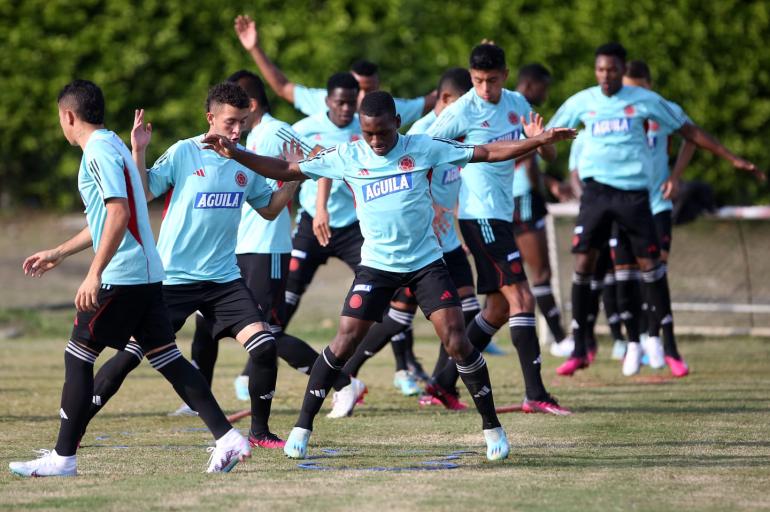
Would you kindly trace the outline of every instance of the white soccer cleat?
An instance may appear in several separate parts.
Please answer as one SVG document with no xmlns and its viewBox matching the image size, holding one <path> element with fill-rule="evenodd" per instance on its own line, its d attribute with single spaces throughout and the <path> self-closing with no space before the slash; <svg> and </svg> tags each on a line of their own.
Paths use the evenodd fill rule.
<svg viewBox="0 0 770 512">
<path fill-rule="evenodd" d="M 556 342 L 551 344 L 549 349 L 552 356 L 557 357 L 570 357 L 574 350 L 574 340 L 570 335 L 561 341 L 557 343 Z"/>
<path fill-rule="evenodd" d="M 35 451 L 41 455 L 36 459 L 24 462 L 13 462 L 9 463 L 9 468 L 11 472 L 17 475 L 27 477 L 71 476 L 77 476 L 77 467 L 76 456 L 61 456 L 57 454 L 55 450 L 51 451 L 42 449 Z"/>
<path fill-rule="evenodd" d="M 664 351 L 660 337 L 654 336 L 648 336 L 641 342 L 644 353 L 649 357 L 649 366 L 654 369 L 658 369 L 662 368 L 666 365 L 664 357 Z"/>
<path fill-rule="evenodd" d="M 628 343 L 624 340 L 616 340 L 613 345 L 611 357 L 614 360 L 623 360 L 626 353 Z"/>
<path fill-rule="evenodd" d="M 406 370 L 398 370 L 394 376 L 393 385 L 405 396 L 414 396 L 419 394 L 421 390 L 414 375 Z"/>
<path fill-rule="evenodd" d="M 640 343 L 636 342 L 629 342 L 622 367 L 622 372 L 624 376 L 632 376 L 638 374 L 640 370 L 642 353 Z"/>
<path fill-rule="evenodd" d="M 313 431 L 298 427 L 294 427 L 291 431 L 287 439 L 283 449 L 286 456 L 293 459 L 304 459 L 307 454 L 307 448 L 310 436 Z"/>
<path fill-rule="evenodd" d="M 249 377 L 246 375 L 240 375 L 234 379 L 234 386 L 236 397 L 239 401 L 250 401 L 249 384 Z"/>
<path fill-rule="evenodd" d="M 251 457 L 251 449 L 248 440 L 233 428 L 218 440 L 214 447 L 210 447 L 207 451 L 211 452 L 207 473 L 230 472 L 238 463 L 243 461 L 247 458 Z"/>
<path fill-rule="evenodd" d="M 198 416 L 198 412 L 197 412 L 192 409 L 184 402 L 178 409 L 168 414 L 168 416 L 176 417 L 185 416 Z"/>
<path fill-rule="evenodd" d="M 360 396 L 365 392 L 366 388 L 363 382 L 351 376 L 351 383 L 343 388 L 339 391 L 334 393 L 333 398 L 332 411 L 326 415 L 329 418 L 343 418 L 352 415 L 355 406 Z"/>
<path fill-rule="evenodd" d="M 491 461 L 502 460 L 508 458 L 510 447 L 505 432 L 501 426 L 496 428 L 483 430 L 483 432 L 487 446 L 487 459 Z"/>
</svg>

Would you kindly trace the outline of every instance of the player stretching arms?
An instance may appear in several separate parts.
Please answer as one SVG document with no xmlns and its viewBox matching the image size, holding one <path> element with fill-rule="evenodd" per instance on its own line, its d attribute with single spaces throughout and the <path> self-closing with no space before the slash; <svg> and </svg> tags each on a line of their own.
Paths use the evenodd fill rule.
<svg viewBox="0 0 770 512">
<path fill-rule="evenodd" d="M 99 87 L 89 81 L 75 80 L 63 88 L 58 97 L 59 119 L 64 136 L 70 144 L 80 146 L 83 152 L 78 178 L 78 188 L 85 205 L 88 226 L 77 235 L 55 249 L 39 252 L 24 260 L 23 269 L 27 275 L 40 276 L 59 265 L 66 257 L 93 246 L 95 254 L 87 275 L 76 294 L 75 303 L 78 311 L 70 340 L 65 350 L 65 373 L 60 412 L 61 422 L 55 449 L 30 462 L 12 462 L 8 465 L 13 473 L 23 476 L 74 476 L 77 472 L 76 451 L 88 414 L 94 387 L 93 364 L 105 346 L 140 355 L 145 354 L 153 367 L 169 381 L 180 396 L 198 410 L 201 418 L 217 440 L 207 472 L 227 472 L 250 453 L 249 444 L 228 422 L 201 374 L 182 356 L 175 343 L 161 289 L 164 272 L 151 229 L 141 178 L 128 150 L 118 136 L 104 128 L 104 97 Z M 136 341 L 128 344 L 132 335 Z"/>
<path fill-rule="evenodd" d="M 600 249 L 610 237 L 613 221 L 627 234 L 642 273 L 642 295 L 659 321 L 671 314 L 666 269 L 659 261 L 659 244 L 650 208 L 649 189 L 653 166 L 645 131 L 645 121 L 657 123 L 669 132 L 677 131 L 693 143 L 729 160 L 737 169 L 756 171 L 755 165 L 731 154 L 704 131 L 692 124 L 658 95 L 643 88 L 623 86 L 626 52 L 619 43 L 610 43 L 597 48 L 595 60 L 595 75 L 599 85 L 580 92 L 568 99 L 550 122 L 551 126 L 585 124 L 586 136 L 578 165 L 584 185 L 580 210 L 574 232 L 572 251 L 575 255 L 575 271 L 572 288 L 574 353 L 557 371 L 564 376 L 589 365 L 586 352 L 585 335 L 591 295 L 590 283 Z M 623 366 L 623 375 L 632 375 L 638 372 L 641 353 L 637 340 L 630 340 Z M 673 365 L 686 366 L 680 357 Z"/>
<path fill-rule="evenodd" d="M 374 92 L 365 97 L 361 105 L 360 118 L 364 140 L 340 145 L 297 164 L 252 154 L 238 149 L 224 137 L 208 137 L 216 150 L 270 178 L 286 181 L 325 177 L 344 180 L 354 191 L 365 240 L 362 250 L 362 261 L 344 304 L 337 334 L 313 366 L 298 421 L 288 438 L 284 451 L 291 458 L 304 458 L 314 419 L 340 370 L 373 323 L 381 319 L 395 291 L 405 285 L 411 289 L 423 311 L 433 324 L 449 355 L 453 358 L 482 418 L 488 460 L 498 460 L 507 457 L 509 446 L 495 412 L 488 372 L 482 354 L 469 343 L 466 336 L 457 292 L 444 263 L 440 246 L 431 226 L 434 213 L 428 180 L 431 169 L 443 164 L 463 165 L 472 161 L 506 161 L 558 140 L 574 137 L 573 130 L 554 130 L 542 133 L 542 121 L 538 116 L 526 127 L 530 139 L 477 146 L 463 145 L 450 140 L 432 138 L 426 135 L 399 135 L 400 122 L 392 97 L 386 92 Z"/>
<path fill-rule="evenodd" d="M 268 439 L 275 443 L 282 441 L 269 431 L 268 422 L 277 374 L 276 343 L 269 326 L 242 277 L 236 261 L 235 250 L 242 209 L 245 201 L 265 218 L 272 219 L 281 213 L 297 188 L 292 184 L 275 191 L 261 178 L 234 162 L 202 148 L 202 135 L 176 142 L 160 157 L 149 171 L 145 171 L 145 153 L 151 137 L 151 127 L 143 123 L 143 111 L 138 111 L 131 137 L 133 156 L 144 178 L 148 201 L 166 193 L 167 210 L 160 231 L 158 246 L 167 274 L 162 289 L 174 330 L 178 331 L 193 312 L 198 311 L 212 322 L 213 338 L 233 337 L 246 349 L 252 361 L 249 388 L 252 409 L 250 436 L 253 445 Z M 226 82 L 212 87 L 206 100 L 208 135 L 222 135 L 237 144 L 245 121 L 249 114 L 249 97 L 238 84 Z M 101 368 L 96 377 L 92 418 L 117 390 L 117 386 L 141 362 L 129 352 L 119 352 Z"/>
<path fill-rule="evenodd" d="M 501 326 L 508 322 L 512 341 L 517 350 L 525 384 L 524 409 L 529 412 L 545 412 L 560 415 L 569 414 L 546 390 L 541 378 L 541 356 L 535 328 L 534 299 L 527 283 L 520 254 L 515 242 L 513 232 L 512 170 L 514 163 L 509 161 L 490 163 L 480 161 L 462 170 L 458 218 L 463 237 L 473 255 L 477 271 L 477 293 L 488 295 L 484 308 L 467 326 L 467 336 L 476 349 L 483 350 Z M 474 88 L 443 111 L 427 133 L 431 135 L 453 139 L 464 136 L 467 144 L 483 144 L 501 140 L 518 140 L 522 134 L 523 122 L 532 112 L 530 105 L 521 94 L 503 88 L 508 75 L 504 51 L 496 45 L 482 44 L 473 49 L 470 58 L 470 72 Z M 555 156 L 555 148 L 545 145 L 538 150 L 550 160 Z"/>
<path fill-rule="evenodd" d="M 321 88 L 309 88 L 289 81 L 282 71 L 267 57 L 260 45 L 255 23 L 250 17 L 241 15 L 235 19 L 235 30 L 241 43 L 253 58 L 264 78 L 276 94 L 290 103 L 298 110 L 309 116 L 328 110 L 325 99 L 327 92 Z M 411 99 L 395 98 L 396 107 L 404 125 L 410 124 L 432 109 L 436 101 L 436 95 L 434 91 L 425 96 Z M 358 105 L 367 93 L 378 90 L 380 85 L 377 65 L 367 61 L 357 61 L 352 66 L 350 71 L 359 83 Z"/>
</svg>

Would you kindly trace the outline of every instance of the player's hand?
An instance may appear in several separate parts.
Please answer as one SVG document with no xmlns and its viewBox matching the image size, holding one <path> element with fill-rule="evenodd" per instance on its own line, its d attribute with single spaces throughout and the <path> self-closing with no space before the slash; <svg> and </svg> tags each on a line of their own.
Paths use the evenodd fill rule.
<svg viewBox="0 0 770 512">
<path fill-rule="evenodd" d="M 314 215 L 312 224 L 313 232 L 322 248 L 328 246 L 331 236 L 331 229 L 329 223 L 329 215 L 327 210 L 318 208 L 317 207 L 315 217 Z"/>
<path fill-rule="evenodd" d="M 89 274 L 81 284 L 77 292 L 75 299 L 75 305 L 78 312 L 91 312 L 96 311 L 99 306 L 97 298 L 99 290 L 101 286 L 101 277 Z"/>
<path fill-rule="evenodd" d="M 577 131 L 575 129 L 567 128 L 554 128 L 549 130 L 545 131 L 541 134 L 546 144 L 550 144 L 561 141 L 575 139 L 577 135 Z"/>
<path fill-rule="evenodd" d="M 234 27 L 240 41 L 243 46 L 246 50 L 251 50 L 258 46 L 259 40 L 255 22 L 247 15 L 240 15 L 236 17 Z"/>
<path fill-rule="evenodd" d="M 305 159 L 305 155 L 300 144 L 296 139 L 293 139 L 289 142 L 284 142 L 282 151 L 280 155 L 282 159 L 291 162 L 297 162 L 301 161 Z"/>
<path fill-rule="evenodd" d="M 483 44 L 496 45 L 495 41 L 490 39 L 484 38 L 480 41 L 480 44 Z"/>
<path fill-rule="evenodd" d="M 204 149 L 212 150 L 224 157 L 232 159 L 237 151 L 237 145 L 227 138 L 221 135 L 213 134 L 207 136 L 203 139 Z"/>
<path fill-rule="evenodd" d="M 58 249 L 51 249 L 38 252 L 26 258 L 23 263 L 23 270 L 26 275 L 33 277 L 40 277 L 46 272 L 58 266 L 64 258 Z"/>
<path fill-rule="evenodd" d="M 679 191 L 679 180 L 674 179 L 673 177 L 669 177 L 661 186 L 662 195 L 664 199 L 669 200 L 675 200 L 678 195 Z"/>
<path fill-rule="evenodd" d="M 751 162 L 741 158 L 736 158 L 732 163 L 735 168 L 744 171 L 749 172 L 754 175 L 757 180 L 761 182 L 766 182 L 767 178 L 766 174 L 757 168 L 757 166 Z"/>
<path fill-rule="evenodd" d="M 437 237 L 447 233 L 451 227 L 446 215 L 453 210 L 444 207 L 434 202 L 432 204 L 434 212 L 434 217 L 432 223 L 433 230 Z"/>
<path fill-rule="evenodd" d="M 149 144 L 151 139 L 152 127 L 150 123 L 144 124 L 144 109 L 139 109 L 135 111 L 134 124 L 131 133 L 131 143 L 133 151 L 144 151 Z"/>
<path fill-rule="evenodd" d="M 531 111 L 529 114 L 528 119 L 523 119 L 523 123 L 524 132 L 527 138 L 533 138 L 541 134 L 544 130 L 543 123 L 543 119 L 540 115 L 535 112 Z"/>
</svg>

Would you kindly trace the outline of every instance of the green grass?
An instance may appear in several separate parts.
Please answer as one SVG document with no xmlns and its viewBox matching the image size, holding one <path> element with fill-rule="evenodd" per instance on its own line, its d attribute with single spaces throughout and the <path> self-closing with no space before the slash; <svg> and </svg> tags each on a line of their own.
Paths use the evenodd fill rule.
<svg viewBox="0 0 770 512">
<path fill-rule="evenodd" d="M 609 346 L 603 346 L 597 365 L 570 380 L 553 377 L 558 360 L 546 356 L 544 371 L 548 388 L 577 413 L 571 417 L 513 414 L 500 416 L 512 443 L 511 458 L 500 464 L 485 461 L 479 420 L 475 412 L 451 413 L 434 408 L 420 410 L 413 399 L 400 397 L 392 387 L 392 359 L 388 349 L 370 362 L 361 375 L 371 389 L 366 401 L 349 420 L 317 419 L 310 455 L 323 455 L 322 448 L 340 452 L 313 461 L 333 470 L 315 471 L 301 469 L 277 451 L 255 451 L 253 458 L 227 475 L 204 475 L 210 438 L 197 418 L 170 418 L 165 415 L 180 404 L 172 390 L 146 363 L 130 376 L 120 393 L 94 421 L 79 453 L 79 477 L 72 479 L 22 479 L 0 470 L 0 508 L 10 510 L 97 509 L 102 510 L 477 510 L 750 510 L 770 508 L 768 493 L 770 478 L 770 343 L 752 339 L 713 339 L 704 341 L 684 340 L 683 347 L 695 372 L 684 381 L 667 379 L 667 372 L 644 371 L 640 377 L 622 378 L 618 363 L 608 360 Z M 52 448 L 58 426 L 59 395 L 62 383 L 65 324 L 58 339 L 31 337 L 0 341 L 0 463 L 31 458 L 35 448 Z M 275 431 L 285 436 L 295 420 L 306 379 L 282 363 L 271 425 Z M 230 340 L 222 344 L 214 392 L 228 412 L 245 407 L 235 400 L 231 383 L 245 359 L 241 348 Z M 509 356 L 488 357 L 498 406 L 515 402 L 522 396 L 520 371 L 509 345 Z M 459 450 L 472 452 L 452 461 L 460 467 L 441 471 L 371 471 L 373 467 L 410 468 Z M 320 348 L 333 332 L 328 326 L 313 331 L 310 325 L 299 324 L 296 330 Z M 415 348 L 426 363 L 432 364 L 436 346 L 430 338 L 421 338 Z M 181 344 L 186 355 L 189 351 L 186 333 Z"/>
</svg>

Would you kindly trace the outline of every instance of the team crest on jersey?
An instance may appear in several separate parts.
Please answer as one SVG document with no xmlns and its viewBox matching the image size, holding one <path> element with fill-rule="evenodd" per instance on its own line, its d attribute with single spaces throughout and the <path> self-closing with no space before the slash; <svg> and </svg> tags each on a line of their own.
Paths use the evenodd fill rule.
<svg viewBox="0 0 770 512">
<path fill-rule="evenodd" d="M 359 140 L 360 140 L 360 136 L 356 134 L 352 134 L 350 138 L 350 142 L 355 142 Z"/>
<path fill-rule="evenodd" d="M 599 137 L 614 133 L 626 133 L 630 131 L 631 119 L 627 117 L 622 118 L 608 119 L 598 121 L 592 124 L 591 128 L 592 136 Z"/>
<path fill-rule="evenodd" d="M 624 108 L 624 112 L 627 116 L 631 116 L 635 115 L 635 108 L 633 105 L 629 105 Z"/>
<path fill-rule="evenodd" d="M 241 187 L 245 187 L 248 183 L 248 179 L 245 173 L 241 171 L 238 171 L 235 176 L 235 180 L 237 185 Z"/>
<path fill-rule="evenodd" d="M 412 174 L 405 174 L 403 175 L 392 176 L 364 185 L 363 190 L 364 200 L 367 202 L 395 193 L 412 189 Z"/>
<path fill-rule="evenodd" d="M 453 167 L 446 170 L 443 175 L 442 180 L 442 184 L 444 185 L 458 181 L 462 177 L 460 176 L 461 168 L 459 167 Z"/>
<path fill-rule="evenodd" d="M 241 208 L 243 195 L 243 192 L 200 192 L 195 195 L 194 209 L 220 209 L 224 208 L 231 209 L 237 209 Z"/>
<path fill-rule="evenodd" d="M 415 162 L 413 158 L 409 155 L 405 155 L 399 160 L 398 165 L 400 171 L 407 172 L 412 171 L 415 167 Z"/>
<path fill-rule="evenodd" d="M 508 114 L 508 119 L 510 123 L 515 125 L 519 123 L 519 119 L 518 115 L 515 112 L 511 111 Z"/>
</svg>

